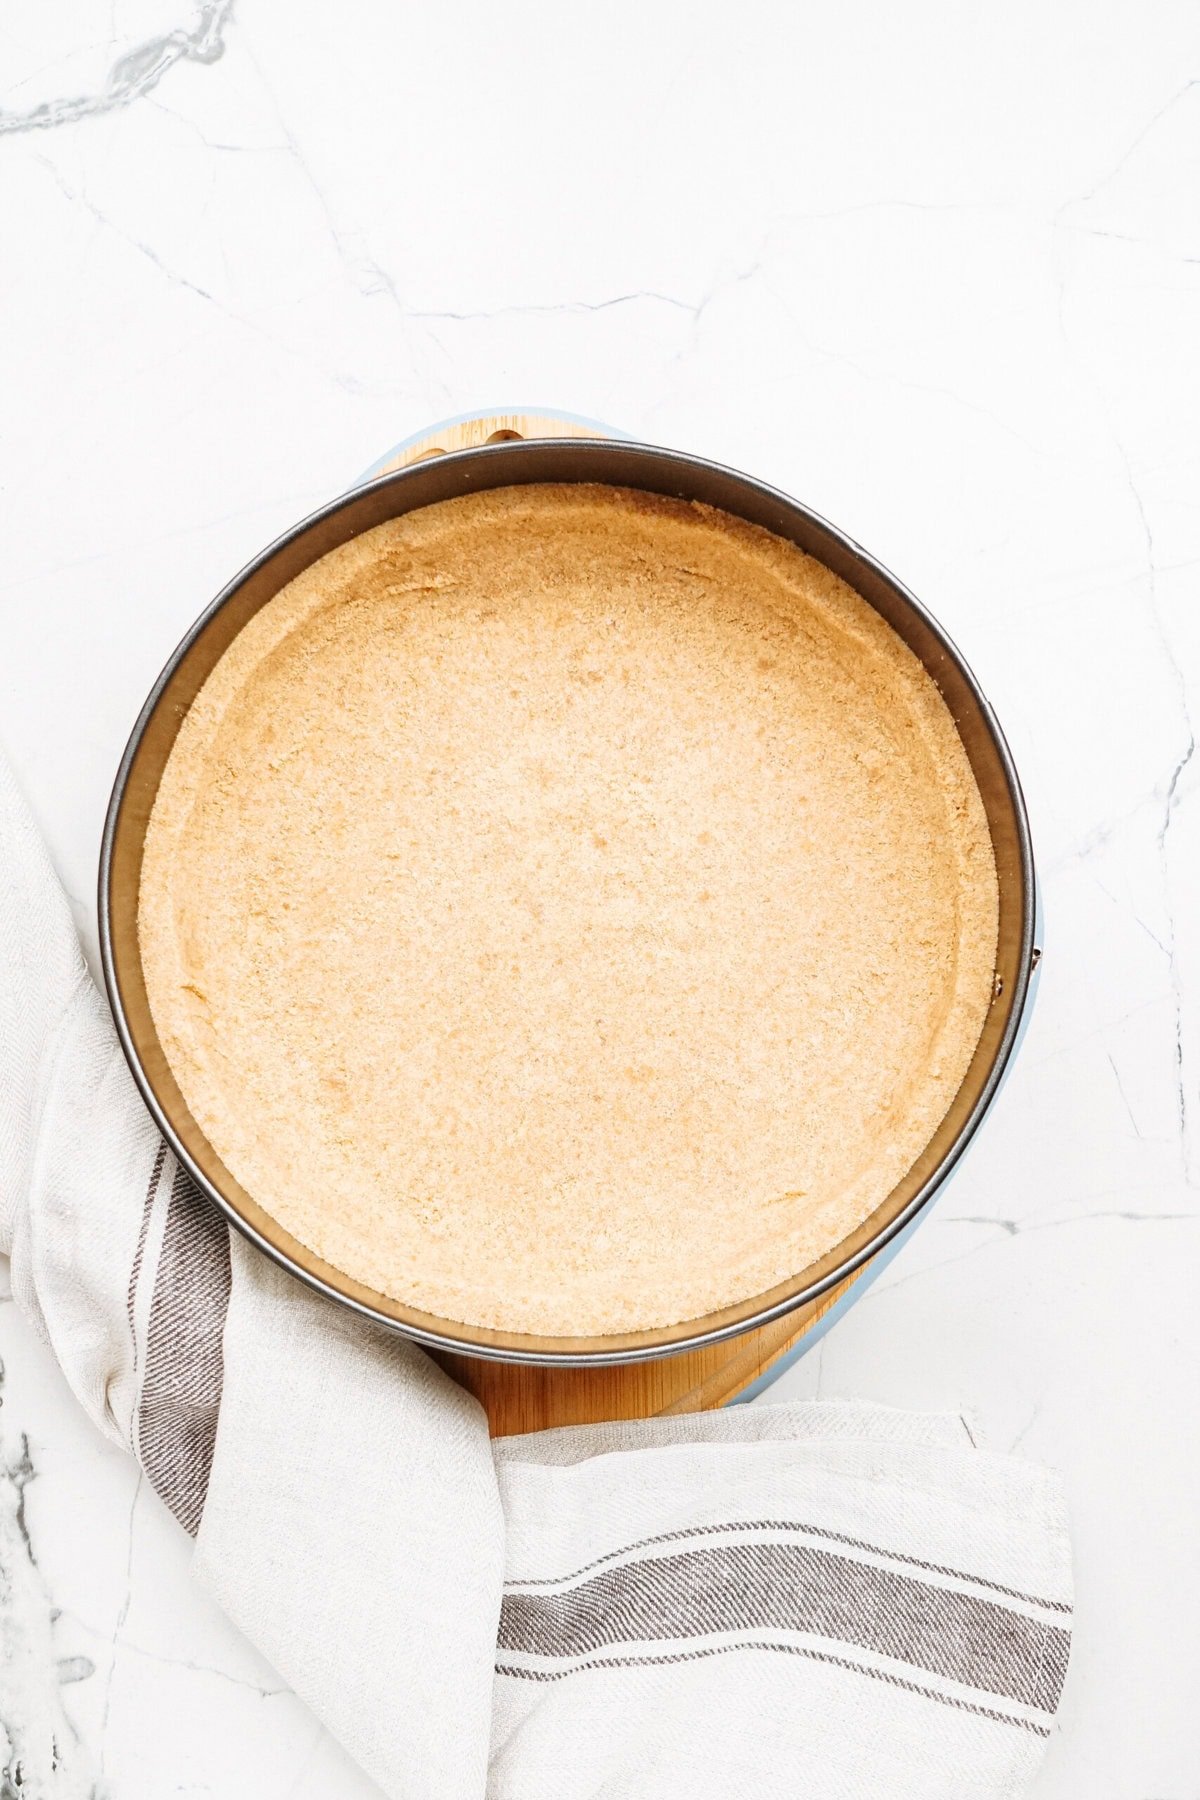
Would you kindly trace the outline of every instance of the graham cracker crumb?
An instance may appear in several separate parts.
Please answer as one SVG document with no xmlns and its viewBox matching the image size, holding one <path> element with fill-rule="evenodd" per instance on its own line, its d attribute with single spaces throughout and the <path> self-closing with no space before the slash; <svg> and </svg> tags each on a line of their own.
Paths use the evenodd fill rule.
<svg viewBox="0 0 1200 1800">
<path fill-rule="evenodd" d="M 164 773 L 146 840 L 138 925 L 152 1014 L 184 1097 L 220 1157 L 262 1207 L 316 1253 L 368 1286 L 445 1318 L 517 1332 L 592 1335 L 670 1325 L 752 1296 L 803 1270 L 872 1212 L 925 1148 L 962 1082 L 991 998 L 999 911 L 995 867 L 983 806 L 947 707 L 918 660 L 849 587 L 787 542 L 715 510 L 606 487 L 537 485 L 442 502 L 376 528 L 309 567 L 242 629 L 188 712 Z"/>
</svg>

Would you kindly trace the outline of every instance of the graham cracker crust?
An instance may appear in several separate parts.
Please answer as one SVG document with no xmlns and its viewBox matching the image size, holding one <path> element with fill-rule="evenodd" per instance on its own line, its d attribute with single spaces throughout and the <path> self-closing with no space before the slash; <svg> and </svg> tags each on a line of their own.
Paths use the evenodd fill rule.
<svg viewBox="0 0 1200 1800">
<path fill-rule="evenodd" d="M 190 709 L 168 761 L 146 837 L 138 920 L 154 1023 L 187 1103 L 222 1160 L 259 1204 L 313 1251 L 365 1284 L 443 1318 L 520 1333 L 594 1335 L 669 1325 L 747 1299 L 807 1267 L 874 1211 L 930 1140 L 967 1071 L 992 994 L 999 894 L 984 809 L 950 714 L 924 667 L 865 601 L 795 546 L 719 511 L 615 488 L 533 485 L 446 501 L 380 526 L 318 561 L 273 599 L 237 636 Z"/>
</svg>

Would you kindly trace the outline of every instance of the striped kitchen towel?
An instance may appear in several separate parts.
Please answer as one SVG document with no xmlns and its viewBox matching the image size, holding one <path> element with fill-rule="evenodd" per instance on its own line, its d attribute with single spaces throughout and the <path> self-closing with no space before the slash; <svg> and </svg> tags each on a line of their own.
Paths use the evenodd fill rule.
<svg viewBox="0 0 1200 1800">
<path fill-rule="evenodd" d="M 197 1576 L 389 1795 L 435 1800 L 719 1800 L 816 1792 L 825 1800 L 964 1800 L 1023 1792 L 1051 1732 L 1067 1664 L 1071 1623 L 1069 1548 L 1059 1482 L 1043 1469 L 977 1448 L 962 1421 L 844 1402 L 736 1408 L 722 1413 L 536 1434 L 491 1445 L 481 1410 L 415 1347 L 309 1294 L 229 1231 L 161 1142 L 126 1071 L 108 1014 L 84 966 L 63 896 L 7 766 L 0 760 L 0 1249 L 11 1254 L 14 1292 L 97 1425 L 138 1457 L 151 1483 L 194 1538 Z"/>
</svg>

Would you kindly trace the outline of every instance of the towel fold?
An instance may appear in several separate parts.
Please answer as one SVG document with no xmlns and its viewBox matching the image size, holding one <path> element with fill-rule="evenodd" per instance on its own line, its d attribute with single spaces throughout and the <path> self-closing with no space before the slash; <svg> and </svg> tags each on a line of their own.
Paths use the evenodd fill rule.
<svg viewBox="0 0 1200 1800">
<path fill-rule="evenodd" d="M 721 1413 L 553 1431 L 490 1443 L 482 1410 L 417 1348 L 310 1293 L 230 1232 L 162 1142 L 127 1072 L 108 1013 L 84 965 L 63 895 L 7 764 L 0 758 L 0 1249 L 11 1255 L 14 1294 L 99 1429 L 131 1450 L 195 1543 L 197 1576 L 388 1795 L 411 1800 L 712 1800 L 802 1793 L 892 1800 L 1011 1796 L 1024 1790 L 1050 1731 L 1065 1674 L 1072 1622 L 1069 1550 L 1060 1485 L 1048 1471 L 976 1448 L 962 1421 L 843 1402 L 733 1408 Z"/>
</svg>

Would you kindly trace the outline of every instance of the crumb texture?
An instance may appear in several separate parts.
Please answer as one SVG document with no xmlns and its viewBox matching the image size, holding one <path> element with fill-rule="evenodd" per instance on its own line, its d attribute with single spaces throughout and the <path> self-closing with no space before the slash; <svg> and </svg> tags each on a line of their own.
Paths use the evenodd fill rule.
<svg viewBox="0 0 1200 1800">
<path fill-rule="evenodd" d="M 368 1286 L 445 1318 L 517 1332 L 594 1335 L 671 1324 L 747 1298 L 803 1270 L 873 1211 L 927 1145 L 963 1080 L 991 998 L 997 929 L 997 878 L 982 804 L 947 707 L 918 661 L 857 594 L 790 544 L 710 509 L 605 488 L 538 485 L 433 505 L 369 532 L 308 568 L 244 627 L 188 712 L 165 771 L 147 835 L 138 923 L 152 1013 L 184 1097 L 221 1158 L 262 1207 L 319 1255 Z"/>
</svg>

